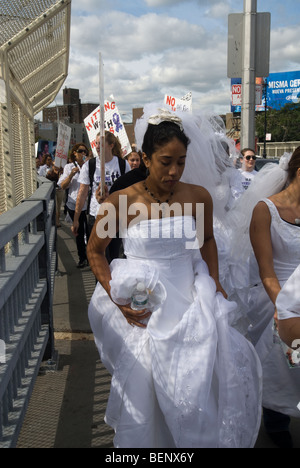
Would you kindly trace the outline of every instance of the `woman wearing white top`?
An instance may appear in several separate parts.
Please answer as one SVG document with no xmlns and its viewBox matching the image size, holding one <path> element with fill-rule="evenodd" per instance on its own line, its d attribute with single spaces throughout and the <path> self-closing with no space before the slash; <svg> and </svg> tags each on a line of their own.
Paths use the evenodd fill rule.
<svg viewBox="0 0 300 468">
<path fill-rule="evenodd" d="M 66 205 L 68 212 L 73 222 L 78 193 L 80 185 L 78 181 L 81 168 L 82 167 L 89 152 L 84 143 L 78 143 L 71 150 L 70 158 L 72 162 L 65 165 L 63 173 L 59 180 L 58 185 L 63 189 L 69 189 L 67 202 Z M 79 218 L 79 223 L 78 234 L 76 237 L 76 241 L 79 260 L 77 267 L 82 268 L 88 264 L 87 260 L 86 251 L 85 234 L 88 234 L 87 229 L 87 218 L 86 216 L 87 202 L 85 202 Z"/>
<path fill-rule="evenodd" d="M 274 331 L 273 318 L 277 305 L 280 312 L 279 330 L 284 340 L 290 342 L 300 338 L 294 328 L 297 323 L 297 301 L 299 304 L 299 277 L 296 272 L 300 262 L 300 147 L 298 147 L 291 156 L 282 157 L 278 165 L 266 172 L 267 176 L 266 185 L 272 181 L 272 173 L 279 174 L 278 178 L 282 180 L 282 186 L 265 198 L 258 202 L 254 209 L 250 229 L 250 235 L 251 241 L 258 265 L 261 282 L 253 290 L 249 316 L 252 320 L 252 335 L 258 338 L 255 345 L 263 366 L 264 385 L 263 400 L 265 427 L 271 438 L 278 447 L 292 447 L 292 441 L 289 432 L 290 417 L 299 417 L 298 402 L 299 404 L 300 371 L 299 367 L 290 362 L 290 352 L 282 351 L 282 346 Z M 280 294 L 286 282 L 284 292 Z M 294 368 L 291 372 L 290 363 Z M 288 279 L 294 275 L 294 280 Z M 293 331 L 294 335 L 289 332 Z"/>
<path fill-rule="evenodd" d="M 42 160 L 41 166 L 40 167 L 38 171 L 38 175 L 42 177 L 46 177 L 47 172 L 53 167 L 53 162 L 52 158 L 50 154 L 45 154 Z"/>
</svg>

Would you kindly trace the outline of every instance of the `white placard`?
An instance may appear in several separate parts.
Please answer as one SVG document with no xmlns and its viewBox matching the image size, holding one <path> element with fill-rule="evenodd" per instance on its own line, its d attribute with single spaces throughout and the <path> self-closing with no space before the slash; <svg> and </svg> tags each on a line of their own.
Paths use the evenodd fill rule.
<svg viewBox="0 0 300 468">
<path fill-rule="evenodd" d="M 191 112 L 192 110 L 192 93 L 190 92 L 184 96 L 180 99 L 173 96 L 169 94 L 170 95 L 165 95 L 164 100 L 164 104 L 168 106 L 174 111 L 178 110 L 179 111 L 186 111 Z"/>
<path fill-rule="evenodd" d="M 232 87 L 232 106 L 241 106 L 242 104 L 242 84 L 233 84 Z M 256 101 L 255 104 L 257 105 L 261 105 L 262 99 L 262 85 L 260 84 L 256 84 L 256 88 L 255 93 L 256 91 L 255 97 Z"/>
<path fill-rule="evenodd" d="M 55 155 L 55 166 L 60 167 L 64 167 L 67 162 L 71 135 L 71 128 L 64 124 L 60 122 L 59 124 L 58 133 L 58 137 Z"/>
<path fill-rule="evenodd" d="M 232 105 L 235 106 L 241 106 L 242 104 L 242 85 L 240 84 L 236 84 L 232 85 Z"/>
<path fill-rule="evenodd" d="M 123 157 L 130 153 L 132 151 L 130 143 L 123 123 L 120 114 L 116 105 L 114 101 L 111 102 L 106 100 L 104 106 L 104 120 L 105 118 L 104 127 L 105 131 L 109 131 L 119 138 L 121 144 Z M 92 151 L 95 157 L 97 156 L 95 140 L 97 135 L 100 131 L 99 125 L 100 111 L 100 106 L 98 106 L 91 114 L 84 119 L 85 126 L 88 136 Z"/>
</svg>

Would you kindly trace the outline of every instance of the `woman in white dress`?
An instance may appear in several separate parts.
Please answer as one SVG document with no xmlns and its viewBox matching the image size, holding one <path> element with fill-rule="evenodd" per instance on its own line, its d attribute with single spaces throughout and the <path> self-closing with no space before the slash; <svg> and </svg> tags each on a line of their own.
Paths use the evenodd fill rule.
<svg viewBox="0 0 300 468">
<path fill-rule="evenodd" d="M 143 136 L 143 160 L 150 173 L 146 180 L 113 194 L 103 203 L 88 244 L 88 259 L 98 282 L 89 307 L 89 318 L 102 361 L 112 375 L 111 388 L 105 419 L 115 430 L 114 446 L 119 447 L 153 448 L 192 447 L 254 447 L 260 424 L 261 386 L 261 367 L 253 346 L 228 324 L 228 316 L 237 306 L 228 301 L 219 280 L 217 251 L 213 231 L 213 207 L 211 195 L 204 187 L 180 182 L 188 161 L 194 161 L 191 151 L 189 128 L 175 114 L 159 110 L 158 115 L 145 115 L 138 130 Z M 125 258 L 114 260 L 109 267 L 105 257 L 105 249 L 119 226 L 123 231 Z M 149 294 L 149 300 L 144 310 L 136 311 L 130 306 L 132 291 L 138 282 L 144 283 Z M 207 163 L 205 154 L 199 155 L 198 168 L 200 174 Z M 200 138 L 201 131 L 198 125 L 195 133 Z M 204 180 L 210 174 L 201 173 Z M 204 205 L 204 219 L 200 214 Z M 109 237 L 104 236 L 107 228 Z"/>
<path fill-rule="evenodd" d="M 251 306 L 249 312 L 251 323 L 250 333 L 255 339 L 255 346 L 261 360 L 263 368 L 263 400 L 265 427 L 271 438 L 278 446 L 291 447 L 292 443 L 289 431 L 290 416 L 300 417 L 298 406 L 300 398 L 300 367 L 289 368 L 290 353 L 283 349 L 274 324 L 275 303 L 282 287 L 300 264 L 300 146 L 294 152 L 291 158 L 287 158 L 277 167 L 268 172 L 269 180 L 272 180 L 272 174 L 283 173 L 282 184 L 279 192 L 260 201 L 254 209 L 250 229 L 250 238 L 258 265 L 261 282 L 251 290 Z M 289 289 L 286 309 L 281 305 L 281 319 L 293 318 L 288 313 L 296 295 L 299 291 L 299 286 L 295 289 Z"/>
<path fill-rule="evenodd" d="M 292 355 L 295 365 L 300 365 L 300 359 L 299 347 L 300 343 L 300 290 L 299 286 L 300 282 L 300 263 L 298 266 L 283 286 L 278 295 L 276 300 L 277 318 L 277 322 L 279 334 L 283 342 L 293 350 Z M 298 409 L 300 409 L 298 404 Z"/>
</svg>

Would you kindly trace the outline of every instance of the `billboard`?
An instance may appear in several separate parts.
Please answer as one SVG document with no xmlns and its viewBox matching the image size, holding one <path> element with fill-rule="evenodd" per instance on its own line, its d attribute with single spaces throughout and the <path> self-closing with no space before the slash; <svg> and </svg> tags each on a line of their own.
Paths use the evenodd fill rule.
<svg viewBox="0 0 300 468">
<path fill-rule="evenodd" d="M 272 109 L 279 110 L 288 103 L 300 103 L 300 71 L 290 71 L 292 72 L 270 73 L 267 79 L 267 108 Z M 241 78 L 232 78 L 231 83 L 232 97 L 231 112 L 241 112 L 241 105 L 235 105 L 237 102 L 234 92 L 237 88 L 237 85 L 241 85 Z M 260 105 L 256 105 L 256 111 L 265 111 L 265 100 L 264 93 L 262 93 L 262 100 Z M 256 78 L 257 85 L 264 82 L 264 78 Z"/>
<path fill-rule="evenodd" d="M 39 140 L 37 145 L 36 148 L 36 157 L 37 157 L 42 161 L 45 154 L 49 154 L 51 155 L 53 160 L 54 160 L 56 148 L 56 142 L 47 140 Z"/>
</svg>

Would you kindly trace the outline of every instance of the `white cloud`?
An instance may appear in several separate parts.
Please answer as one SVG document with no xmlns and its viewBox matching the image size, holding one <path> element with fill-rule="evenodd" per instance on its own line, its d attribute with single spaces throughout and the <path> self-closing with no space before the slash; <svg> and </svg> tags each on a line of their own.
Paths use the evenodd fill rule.
<svg viewBox="0 0 300 468">
<path fill-rule="evenodd" d="M 150 7 L 154 7 L 171 6 L 182 4 L 188 4 L 196 3 L 190 0 L 145 0 L 147 5 Z M 197 2 L 200 6 L 204 6 L 218 2 L 220 1 L 218 0 L 197 0 Z M 222 2 L 225 3 L 227 2 Z"/>
<path fill-rule="evenodd" d="M 107 0 L 84 0 L 84 2 L 81 0 L 72 0 L 72 13 L 76 14 L 77 12 L 92 13 L 96 11 L 103 11 L 110 10 L 111 8 L 111 4 L 112 3 Z"/>
<path fill-rule="evenodd" d="M 82 102 L 97 102 L 99 93 L 98 61 L 99 51 L 103 55 L 105 80 L 104 87 L 106 96 L 113 94 L 121 111 L 128 113 L 135 107 L 139 107 L 148 102 L 162 100 L 165 93 L 180 97 L 190 90 L 193 94 L 193 109 L 211 107 L 214 111 L 225 113 L 230 111 L 230 81 L 227 77 L 227 17 L 237 6 L 233 0 L 150 0 L 128 1 L 117 0 L 113 3 L 102 0 L 73 0 L 72 11 L 71 46 L 69 73 L 65 86 L 79 88 Z M 271 39 L 271 55 L 270 72 L 294 70 L 299 69 L 299 53 L 297 49 L 299 25 L 290 27 L 286 24 L 282 25 L 276 17 L 277 24 L 281 24 L 281 28 L 273 29 Z M 287 9 L 291 0 L 286 0 Z M 240 13 L 244 9 L 240 4 Z M 277 13 L 274 6 L 274 15 Z"/>
<path fill-rule="evenodd" d="M 299 25 L 294 27 L 285 28 L 281 27 L 271 32 L 271 64 L 270 71 L 278 72 L 285 71 L 289 71 L 300 70 L 299 40 Z"/>
<path fill-rule="evenodd" d="M 151 14 L 145 15 L 139 18 L 125 13 L 117 12 L 112 12 L 102 17 L 95 16 L 81 17 L 76 17 L 73 22 L 72 27 L 72 46 L 80 53 L 84 53 L 85 57 L 95 57 L 97 54 L 97 50 L 102 52 L 104 57 L 108 60 L 111 56 L 114 60 L 134 60 L 150 54 L 157 53 L 173 48 L 190 46 L 205 41 L 205 32 L 203 28 L 195 25 L 191 25 L 185 21 L 163 15 Z M 94 31 L 100 31 L 97 36 Z"/>
<path fill-rule="evenodd" d="M 206 11 L 206 16 L 209 16 L 213 18 L 227 18 L 229 13 L 230 13 L 230 5 L 225 2 L 220 2 L 213 5 Z"/>
<path fill-rule="evenodd" d="M 176 5 L 181 3 L 185 3 L 190 0 L 146 0 L 146 4 L 150 7 L 156 7 L 167 6 Z"/>
</svg>

